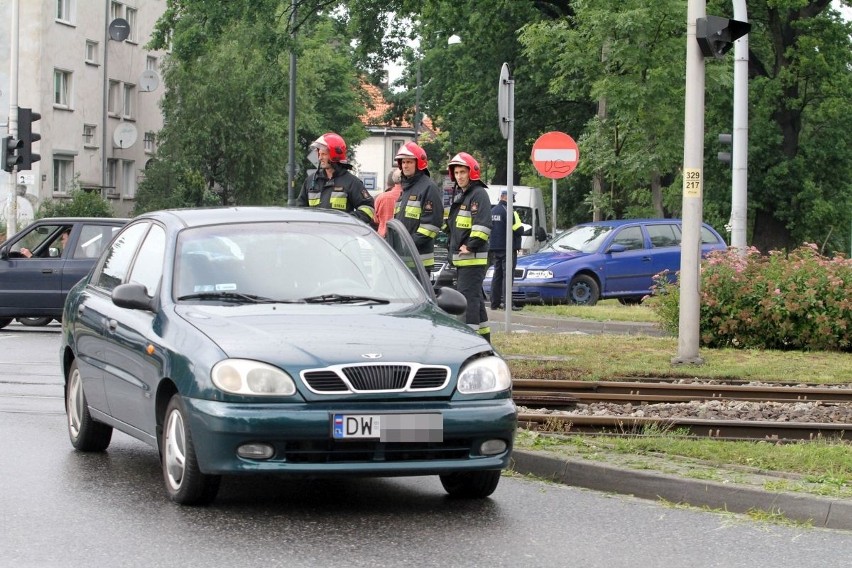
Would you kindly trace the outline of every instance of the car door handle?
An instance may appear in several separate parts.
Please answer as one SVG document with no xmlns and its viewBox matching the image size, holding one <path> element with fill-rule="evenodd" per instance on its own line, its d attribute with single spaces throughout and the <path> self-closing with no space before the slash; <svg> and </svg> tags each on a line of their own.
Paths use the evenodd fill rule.
<svg viewBox="0 0 852 568">
<path fill-rule="evenodd" d="M 642 256 L 642 261 L 645 262 L 649 262 L 651 261 L 651 257 L 649 256 L 644 256 L 643 258 Z"/>
<path fill-rule="evenodd" d="M 114 332 L 117 328 L 117 321 L 111 318 L 108 322 L 108 327 L 109 331 Z"/>
<path fill-rule="evenodd" d="M 55 271 L 51 268 L 44 268 L 40 271 L 44 274 L 51 274 Z"/>
</svg>

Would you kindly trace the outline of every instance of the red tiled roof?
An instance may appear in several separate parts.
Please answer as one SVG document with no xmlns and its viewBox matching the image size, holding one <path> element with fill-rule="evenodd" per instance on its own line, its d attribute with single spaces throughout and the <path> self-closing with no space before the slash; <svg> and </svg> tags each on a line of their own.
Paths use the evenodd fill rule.
<svg viewBox="0 0 852 568">
<path fill-rule="evenodd" d="M 383 121 L 382 119 L 391 106 L 384 98 L 381 89 L 374 85 L 362 81 L 362 87 L 366 92 L 370 100 L 366 114 L 360 117 L 363 124 L 371 126 L 391 126 L 413 129 L 412 123 L 404 118 L 400 124 L 395 124 L 391 121 Z M 430 130 L 434 130 L 432 122 L 429 117 L 424 115 L 423 120 L 423 125 Z"/>
</svg>

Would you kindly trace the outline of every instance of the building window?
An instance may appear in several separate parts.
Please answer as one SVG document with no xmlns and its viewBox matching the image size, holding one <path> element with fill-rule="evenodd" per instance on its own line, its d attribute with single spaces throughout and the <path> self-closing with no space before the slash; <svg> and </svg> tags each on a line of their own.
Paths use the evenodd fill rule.
<svg viewBox="0 0 852 568">
<path fill-rule="evenodd" d="M 97 129 L 96 125 L 88 124 L 84 124 L 83 129 L 83 136 L 84 146 L 89 147 L 97 147 L 97 142 L 96 137 Z"/>
<path fill-rule="evenodd" d="M 122 116 L 125 118 L 133 118 L 135 107 L 134 100 L 135 102 L 135 85 L 129 84 L 124 84 L 123 89 L 123 109 Z"/>
<path fill-rule="evenodd" d="M 53 159 L 53 192 L 58 193 L 67 193 L 71 190 L 74 176 L 74 162 L 73 157 L 63 156 L 55 156 Z"/>
<path fill-rule="evenodd" d="M 128 23 L 129 33 L 127 41 L 131 43 L 136 43 L 137 41 L 136 25 L 137 17 L 137 10 L 129 7 L 125 7 L 125 18 Z"/>
<path fill-rule="evenodd" d="M 158 61 L 156 57 L 150 55 L 146 57 L 146 70 L 151 70 L 157 72 L 158 70 Z"/>
<path fill-rule="evenodd" d="M 57 8 L 56 15 L 56 19 L 63 22 L 72 23 L 73 21 L 72 17 L 73 11 L 73 0 L 57 0 L 56 3 Z"/>
<path fill-rule="evenodd" d="M 91 64 L 98 64 L 98 42 L 87 39 L 85 49 L 85 62 Z"/>
<path fill-rule="evenodd" d="M 108 105 L 108 112 L 112 115 L 118 115 L 120 110 L 119 106 L 120 102 L 119 94 L 120 90 L 120 82 L 116 81 L 110 80 L 109 84 Z"/>
<path fill-rule="evenodd" d="M 155 149 L 155 132 L 149 131 L 144 133 L 144 151 L 147 153 L 154 153 Z"/>
<path fill-rule="evenodd" d="M 400 149 L 406 141 L 402 140 L 392 140 L 392 150 L 391 157 L 392 161 L 393 159 L 398 153 Z"/>
<path fill-rule="evenodd" d="M 124 197 L 131 198 L 135 197 L 136 181 L 135 162 L 133 161 L 126 160 L 122 162 L 122 189 L 121 193 Z"/>
<path fill-rule="evenodd" d="M 60 70 L 54 70 L 54 104 L 58 106 L 70 107 L 71 72 Z"/>
<path fill-rule="evenodd" d="M 122 18 L 124 13 L 123 7 L 124 8 L 123 4 L 116 2 L 111 2 L 110 7 L 110 19 L 111 21 L 117 18 Z"/>
<path fill-rule="evenodd" d="M 117 183 L 118 160 L 114 159 L 108 159 L 107 164 L 106 186 L 107 194 L 116 195 L 119 193 Z"/>
</svg>

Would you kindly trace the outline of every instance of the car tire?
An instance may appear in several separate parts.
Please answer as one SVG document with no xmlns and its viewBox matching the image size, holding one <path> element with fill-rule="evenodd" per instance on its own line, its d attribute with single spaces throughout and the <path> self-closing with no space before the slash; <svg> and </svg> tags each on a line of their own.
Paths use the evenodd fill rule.
<svg viewBox="0 0 852 568">
<path fill-rule="evenodd" d="M 19 323 L 26 326 L 34 326 L 38 327 L 45 326 L 49 324 L 53 321 L 53 317 L 19 317 L 21 318 L 16 318 Z"/>
<path fill-rule="evenodd" d="M 0 329 L 4 328 L 11 323 L 13 318 L 0 318 Z"/>
<path fill-rule="evenodd" d="M 220 476 L 204 474 L 200 472 L 184 405 L 180 394 L 174 394 L 170 400 L 165 413 L 161 442 L 162 462 L 162 469 L 165 485 L 170 499 L 182 505 L 205 505 L 211 503 L 217 495 L 221 479 Z"/>
<path fill-rule="evenodd" d="M 91 417 L 83 389 L 83 380 L 75 360 L 69 368 L 65 391 L 66 412 L 69 437 L 74 449 L 85 452 L 101 452 L 107 449 L 110 443 L 113 430 L 111 426 L 96 421 Z"/>
<path fill-rule="evenodd" d="M 631 296 L 629 297 L 621 297 L 617 299 L 621 305 L 639 305 L 642 303 L 643 297 L 639 296 Z"/>
<path fill-rule="evenodd" d="M 582 305 L 594 306 L 599 299 L 600 291 L 598 284 L 593 277 L 585 274 L 581 274 L 574 277 L 571 282 L 568 289 L 568 299 L 570 303 Z"/>
<path fill-rule="evenodd" d="M 440 475 L 440 480 L 444 488 L 451 497 L 469 499 L 481 499 L 490 496 L 496 488 L 500 480 L 501 470 L 486 470 L 484 471 L 456 472 L 448 474 Z"/>
</svg>

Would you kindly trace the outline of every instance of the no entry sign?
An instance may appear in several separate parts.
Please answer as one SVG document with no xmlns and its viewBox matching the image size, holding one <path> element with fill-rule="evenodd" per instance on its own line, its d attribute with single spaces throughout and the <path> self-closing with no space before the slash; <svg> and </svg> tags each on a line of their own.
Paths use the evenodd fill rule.
<svg viewBox="0 0 852 568">
<path fill-rule="evenodd" d="M 579 156 L 578 146 L 571 136 L 557 131 L 551 131 L 540 136 L 533 145 L 531 158 L 534 166 L 539 173 L 545 177 L 552 179 L 561 179 L 572 173 L 578 164 Z"/>
</svg>

